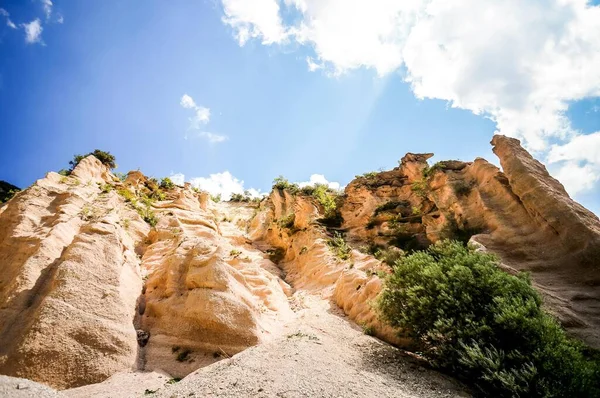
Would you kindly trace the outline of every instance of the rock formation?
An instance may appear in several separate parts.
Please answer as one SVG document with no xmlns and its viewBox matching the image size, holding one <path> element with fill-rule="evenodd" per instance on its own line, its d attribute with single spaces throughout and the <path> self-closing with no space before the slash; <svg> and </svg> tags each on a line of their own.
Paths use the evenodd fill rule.
<svg viewBox="0 0 600 398">
<path fill-rule="evenodd" d="M 570 198 L 561 185 L 513 139 L 497 135 L 492 142 L 504 171 L 481 158 L 472 162 L 446 161 L 428 165 L 431 154 L 407 154 L 393 170 L 362 175 L 347 185 L 343 194 L 326 203 L 311 191 L 276 189 L 260 203 L 214 203 L 209 196 L 190 187 L 165 186 L 135 170 L 122 181 L 92 155 L 82 160 L 68 177 L 53 172 L 0 206 L 0 374 L 27 378 L 60 389 L 125 378 L 130 371 L 152 371 L 178 378 L 257 344 L 279 338 L 291 321 L 298 323 L 298 292 L 330 301 L 366 332 L 399 346 L 410 347 L 411 342 L 380 321 L 372 305 L 382 288 L 382 277 L 390 271 L 390 259 L 399 252 L 423 248 L 440 239 L 449 238 L 472 242 L 498 255 L 507 272 L 529 271 L 537 288 L 544 294 L 547 305 L 570 331 L 594 347 L 600 347 L 600 220 Z"/>
</svg>

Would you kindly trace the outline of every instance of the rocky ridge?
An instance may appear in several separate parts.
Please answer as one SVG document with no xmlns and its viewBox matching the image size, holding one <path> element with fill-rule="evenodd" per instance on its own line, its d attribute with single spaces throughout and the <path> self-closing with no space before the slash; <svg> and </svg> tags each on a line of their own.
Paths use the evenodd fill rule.
<svg viewBox="0 0 600 398">
<path fill-rule="evenodd" d="M 182 378 L 200 389 L 199 376 L 211 380 L 231 357 L 254 363 L 268 354 L 263 347 L 287 346 L 289 336 L 299 328 L 298 319 L 308 316 L 298 304 L 298 297 L 310 297 L 313 330 L 299 333 L 344 333 L 330 316 L 329 304 L 363 330 L 399 347 L 411 348 L 411 342 L 380 321 L 372 305 L 382 287 L 382 277 L 391 270 L 380 252 L 421 249 L 443 237 L 469 241 L 499 255 L 507 272 L 529 271 L 537 288 L 544 293 L 547 304 L 569 330 L 593 347 L 600 347 L 599 294 L 600 220 L 570 198 L 562 186 L 513 139 L 497 135 L 492 142 L 504 171 L 481 158 L 472 162 L 446 161 L 428 165 L 431 154 L 407 154 L 396 169 L 363 175 L 352 181 L 337 200 L 337 219 L 327 223 L 328 211 L 314 195 L 276 189 L 261 203 L 216 203 L 190 186 L 164 187 L 134 170 L 122 182 L 92 155 L 82 160 L 69 177 L 51 173 L 0 207 L 0 258 L 3 269 L 0 285 L 0 373 L 30 379 L 61 389 L 117 380 L 134 380 L 128 372 L 156 372 L 155 383 L 160 386 L 170 377 Z M 91 395 L 89 387 L 83 387 L 79 396 Z M 413 391 L 405 396 L 421 396 Z"/>
</svg>

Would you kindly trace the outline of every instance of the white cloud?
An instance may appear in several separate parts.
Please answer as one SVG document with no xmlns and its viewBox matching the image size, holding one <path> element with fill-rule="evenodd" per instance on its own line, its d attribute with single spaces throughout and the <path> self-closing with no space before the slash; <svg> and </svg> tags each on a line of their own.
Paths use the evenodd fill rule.
<svg viewBox="0 0 600 398">
<path fill-rule="evenodd" d="M 186 94 L 184 94 L 181 99 L 180 101 L 180 105 L 185 108 L 189 109 L 192 108 L 196 108 L 196 104 L 192 97 Z"/>
<path fill-rule="evenodd" d="M 382 76 L 404 68 L 404 77 L 417 97 L 447 100 L 452 107 L 466 109 L 489 118 L 496 123 L 498 132 L 521 139 L 528 149 L 542 154 L 550 149 L 550 142 L 567 143 L 580 135 L 572 127 L 566 113 L 571 102 L 590 97 L 600 96 L 600 6 L 592 6 L 585 0 L 495 0 L 283 0 L 286 13 L 296 15 L 291 25 L 282 21 L 278 0 L 222 0 L 225 13 L 224 22 L 232 26 L 241 45 L 251 38 L 260 38 L 263 44 L 285 43 L 291 40 L 314 49 L 314 55 L 306 58 L 309 71 L 321 69 L 327 74 L 339 75 L 358 68 L 370 68 Z"/>
<path fill-rule="evenodd" d="M 46 16 L 46 19 L 50 19 L 52 12 L 53 2 L 50 0 L 41 0 L 41 2 L 43 6 L 44 12 Z"/>
<path fill-rule="evenodd" d="M 569 161 L 565 163 L 555 175 L 556 178 L 562 183 L 569 194 L 574 196 L 581 192 L 592 189 L 600 179 L 600 168 L 590 164 L 580 165 L 576 162 Z"/>
<path fill-rule="evenodd" d="M 201 124 L 207 124 L 210 120 L 210 109 L 205 107 L 196 107 L 195 111 L 195 115 L 191 118 L 190 117 L 191 127 L 195 129 L 199 129 Z"/>
<path fill-rule="evenodd" d="M 299 182 L 298 184 L 301 188 L 307 186 L 313 186 L 316 184 L 320 184 L 325 185 L 332 189 L 337 190 L 339 190 L 341 187 L 340 183 L 336 182 L 330 182 L 326 179 L 324 175 L 318 174 L 312 174 L 309 179 L 309 181 L 303 182 Z"/>
<path fill-rule="evenodd" d="M 64 19 L 63 15 L 59 14 L 58 14 L 56 22 L 60 24 L 64 23 Z"/>
<path fill-rule="evenodd" d="M 569 142 L 563 145 L 553 145 L 550 150 L 548 156 L 548 162 L 553 163 L 561 161 L 585 161 L 597 165 L 600 169 L 600 131 L 591 134 L 583 135 L 579 135 L 575 137 Z"/>
<path fill-rule="evenodd" d="M 175 173 L 177 174 L 171 174 L 169 177 L 173 183 L 179 186 L 183 186 L 184 184 L 184 174 L 180 173 Z"/>
<path fill-rule="evenodd" d="M 279 6 L 278 1 L 272 0 L 223 0 L 223 5 L 224 13 L 223 22 L 231 26 L 234 30 L 236 38 L 242 47 L 250 38 L 262 37 L 262 43 L 266 44 L 279 43 L 285 40 L 286 36 L 279 13 Z"/>
<path fill-rule="evenodd" d="M 42 43 L 41 38 L 41 34 L 43 30 L 39 18 L 34 20 L 29 23 L 25 23 L 21 25 L 25 31 L 25 38 L 26 42 L 31 44 L 34 43 L 38 43 L 38 42 Z"/>
<path fill-rule="evenodd" d="M 10 18 L 10 14 L 5 9 L 1 8 L 0 9 L 0 15 L 4 16 L 6 18 L 6 22 L 7 26 L 13 29 L 17 29 L 17 27 L 12 21 Z"/>
<path fill-rule="evenodd" d="M 236 178 L 228 171 L 223 171 L 225 172 L 212 174 L 208 177 L 199 177 L 191 178 L 189 181 L 193 186 L 205 191 L 214 196 L 221 195 L 221 200 L 229 200 L 232 194 L 243 194 L 245 190 L 244 187 L 244 181 Z M 249 188 L 248 193 L 253 197 L 260 197 L 264 196 L 260 191 L 253 188 Z"/>
<path fill-rule="evenodd" d="M 190 109 L 194 109 L 194 116 L 189 118 L 190 124 L 190 129 L 200 129 L 202 125 L 205 125 L 209 123 L 211 114 L 210 109 L 202 106 L 197 105 L 193 98 L 185 93 L 181 98 L 180 104 L 183 108 Z"/>
</svg>

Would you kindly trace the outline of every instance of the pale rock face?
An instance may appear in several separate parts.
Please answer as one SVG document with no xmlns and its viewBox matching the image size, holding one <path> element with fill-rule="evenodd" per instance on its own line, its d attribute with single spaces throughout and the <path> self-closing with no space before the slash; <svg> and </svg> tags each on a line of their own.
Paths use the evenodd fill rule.
<svg viewBox="0 0 600 398">
<path fill-rule="evenodd" d="M 200 366 L 214 362 L 221 356 L 230 356 L 269 338 L 273 331 L 291 314 L 285 293 L 276 276 L 269 271 L 270 262 L 252 251 L 244 252 L 236 245 L 232 245 L 220 232 L 210 209 L 202 209 L 200 200 L 189 190 L 184 190 L 176 200 L 158 203 L 162 219 L 149 236 L 150 244 L 143 257 L 141 267 L 147 275 L 147 282 L 138 308 L 139 318 L 136 322 L 140 328 L 150 333 L 150 340 L 144 349 L 143 366 L 145 370 L 161 369 L 176 377 L 183 377 Z"/>
<path fill-rule="evenodd" d="M 137 370 L 165 371 L 176 377 L 182 377 L 201 366 L 271 338 L 290 311 L 287 299 L 288 287 L 273 273 L 274 265 L 259 252 L 233 238 L 223 237 L 215 219 L 215 210 L 208 204 L 207 195 L 194 192 L 189 188 L 175 188 L 165 194 L 166 200 L 151 202 L 150 208 L 160 220 L 154 229 L 149 226 L 134 208 L 143 206 L 148 185 L 157 185 L 138 172 L 132 172 L 123 184 L 93 156 L 82 160 L 68 178 L 52 172 L 0 208 L 0 340 L 0 373 L 32 379 L 62 389 L 100 382 L 116 373 Z M 128 203 L 119 193 L 125 190 L 137 195 Z"/>
<path fill-rule="evenodd" d="M 131 219 L 133 228 L 148 229 L 136 213 L 120 206 L 121 200 L 114 191 L 102 196 L 96 183 L 110 181 L 110 173 L 96 158 L 89 157 L 81 161 L 70 178 L 51 173 L 9 202 L 0 215 L 0 255 L 2 270 L 0 291 L 0 373 L 29 378 L 62 388 L 103 380 L 114 372 L 134 365 L 137 349 L 132 310 L 141 289 L 141 283 L 134 241 L 122 225 L 123 218 Z"/>
</svg>

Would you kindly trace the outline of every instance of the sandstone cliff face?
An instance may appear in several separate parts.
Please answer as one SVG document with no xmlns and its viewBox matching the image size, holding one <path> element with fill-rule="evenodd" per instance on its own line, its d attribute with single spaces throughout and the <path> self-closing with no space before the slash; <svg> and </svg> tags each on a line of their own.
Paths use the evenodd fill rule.
<svg viewBox="0 0 600 398">
<path fill-rule="evenodd" d="M 0 259 L 2 266 L 0 292 L 0 373 L 25 377 L 62 388 L 102 380 L 117 370 L 134 366 L 137 347 L 132 313 L 141 285 L 134 240 L 123 227 L 122 222 L 126 217 L 140 230 L 149 229 L 135 212 L 121 206 L 121 200 L 114 192 L 103 196 L 96 182 L 106 182 L 110 177 L 108 170 L 95 158 L 89 157 L 82 161 L 70 177 L 62 177 L 55 173 L 50 173 L 13 199 L 0 210 Z"/>
<path fill-rule="evenodd" d="M 119 371 L 159 369 L 179 378 L 205 364 L 235 353 L 269 338 L 278 325 L 290 312 L 286 294 L 273 265 L 264 255 L 239 241 L 239 237 L 222 236 L 215 208 L 209 208 L 207 195 L 195 192 L 188 186 L 159 192 L 156 182 L 137 172 L 131 172 L 125 182 L 121 182 L 93 156 L 82 160 L 68 178 L 52 172 L 0 208 L 0 262 L 2 268 L 0 290 L 0 373 L 28 378 L 62 389 L 101 381 Z"/>
</svg>

